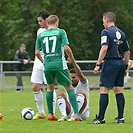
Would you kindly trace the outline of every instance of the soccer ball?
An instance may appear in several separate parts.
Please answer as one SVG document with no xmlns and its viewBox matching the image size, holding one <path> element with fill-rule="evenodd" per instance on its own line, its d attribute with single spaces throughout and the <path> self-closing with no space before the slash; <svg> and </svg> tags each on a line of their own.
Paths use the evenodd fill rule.
<svg viewBox="0 0 133 133">
<path fill-rule="evenodd" d="M 21 117 L 26 120 L 32 120 L 33 116 L 34 116 L 34 112 L 32 108 L 28 107 L 24 108 L 21 112 Z"/>
</svg>

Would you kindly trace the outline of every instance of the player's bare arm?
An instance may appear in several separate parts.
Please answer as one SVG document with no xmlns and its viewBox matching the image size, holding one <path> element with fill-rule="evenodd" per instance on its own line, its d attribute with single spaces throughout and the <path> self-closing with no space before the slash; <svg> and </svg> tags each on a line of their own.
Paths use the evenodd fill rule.
<svg viewBox="0 0 133 133">
<path fill-rule="evenodd" d="M 128 65 L 129 61 L 130 53 L 130 51 L 126 51 L 125 53 L 124 51 L 124 60 L 126 65 Z"/>
<path fill-rule="evenodd" d="M 39 60 L 43 63 L 43 59 L 41 55 L 40 54 L 40 50 L 35 50 L 35 54 Z"/>
<path fill-rule="evenodd" d="M 76 63 L 71 49 L 68 45 L 63 46 L 64 48 L 64 50 L 69 58 L 70 58 L 72 64 L 75 64 Z"/>
<path fill-rule="evenodd" d="M 80 68 L 77 64 L 78 63 L 72 65 L 74 66 L 77 76 L 79 77 L 80 81 L 84 81 L 86 79 Z"/>
<path fill-rule="evenodd" d="M 108 47 L 107 45 L 103 45 L 101 48 L 98 59 L 96 67 L 94 69 L 94 73 L 97 74 L 99 73 L 100 66 L 106 54 Z"/>
<path fill-rule="evenodd" d="M 80 80 L 80 81 L 84 81 L 86 79 L 80 68 L 77 64 L 78 63 L 74 62 L 73 65 L 75 69 L 76 73 Z M 68 59 L 68 62 L 72 63 L 69 57 L 68 57 L 67 61 Z"/>
</svg>

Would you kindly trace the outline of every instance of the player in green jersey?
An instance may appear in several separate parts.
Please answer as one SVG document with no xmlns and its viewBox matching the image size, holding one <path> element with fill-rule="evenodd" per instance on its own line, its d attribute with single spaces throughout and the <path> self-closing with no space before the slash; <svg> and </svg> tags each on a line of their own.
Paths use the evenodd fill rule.
<svg viewBox="0 0 133 133">
<path fill-rule="evenodd" d="M 48 120 L 57 120 L 56 116 L 53 115 L 53 103 L 52 105 L 53 97 L 53 93 L 55 81 L 55 79 L 57 79 L 59 84 L 64 86 L 67 92 L 72 106 L 75 114 L 74 116 L 74 120 L 77 121 L 78 121 L 82 120 L 79 115 L 78 112 L 78 105 L 76 100 L 76 96 L 72 87 L 72 84 L 69 73 L 66 60 L 65 59 L 65 52 L 70 59 L 71 59 L 71 63 L 74 64 L 76 63 L 71 49 L 70 50 L 69 44 L 65 30 L 61 29 L 58 28 L 59 20 L 58 16 L 54 15 L 50 15 L 47 19 L 48 26 L 48 30 L 45 31 L 38 35 L 36 41 L 36 48 L 35 53 L 38 58 L 42 61 L 44 65 L 44 69 L 47 82 L 47 87 L 46 98 L 48 107 L 48 111 L 49 115 L 48 116 Z M 43 49 L 44 55 L 44 62 L 43 60 L 39 53 L 41 48 Z"/>
</svg>

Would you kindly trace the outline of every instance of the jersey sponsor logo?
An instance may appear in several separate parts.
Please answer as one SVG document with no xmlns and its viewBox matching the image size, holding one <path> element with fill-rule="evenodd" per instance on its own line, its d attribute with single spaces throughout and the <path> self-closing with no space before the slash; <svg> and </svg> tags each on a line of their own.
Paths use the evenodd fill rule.
<svg viewBox="0 0 133 133">
<path fill-rule="evenodd" d="M 118 39 L 114 39 L 114 43 L 115 42 L 119 45 L 123 43 L 123 41 L 119 39 L 121 39 L 121 33 L 118 31 L 116 31 L 116 38 Z"/>
<path fill-rule="evenodd" d="M 118 44 L 122 44 L 123 42 L 123 41 L 115 39 L 114 38 L 114 42 L 116 42 Z"/>
<path fill-rule="evenodd" d="M 101 39 L 101 44 L 108 42 L 107 41 L 107 36 L 102 36 Z"/>
<path fill-rule="evenodd" d="M 59 56 L 58 52 L 57 54 L 53 53 L 54 54 L 49 54 L 45 56 L 47 57 L 58 56 Z"/>
<path fill-rule="evenodd" d="M 121 35 L 119 31 L 116 31 L 116 38 L 119 40 L 121 37 Z"/>
</svg>

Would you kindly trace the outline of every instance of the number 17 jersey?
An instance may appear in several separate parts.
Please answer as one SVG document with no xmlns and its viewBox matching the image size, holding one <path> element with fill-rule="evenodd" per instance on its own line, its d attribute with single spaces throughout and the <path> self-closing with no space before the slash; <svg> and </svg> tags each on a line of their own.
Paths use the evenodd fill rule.
<svg viewBox="0 0 133 133">
<path fill-rule="evenodd" d="M 69 45 L 69 44 L 65 30 L 57 28 L 51 28 L 47 30 L 38 35 L 36 41 L 36 48 L 34 49 L 39 50 L 42 48 L 42 49 L 44 53 L 44 67 L 45 71 L 50 70 L 63 70 L 68 68 L 67 65 L 67 63 L 65 59 L 65 55 L 63 47 L 65 45 Z"/>
</svg>

